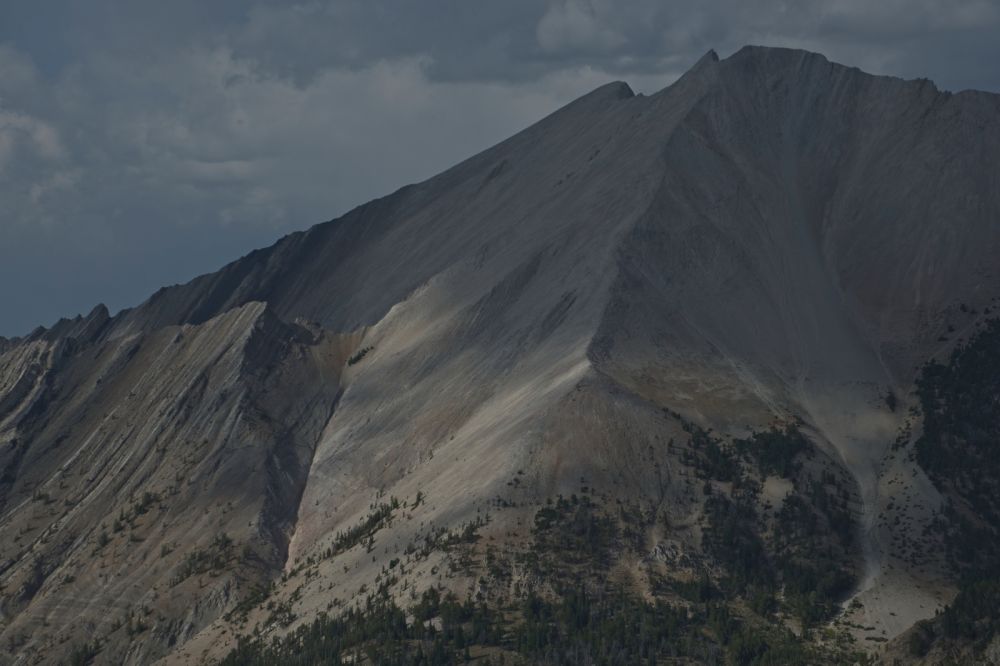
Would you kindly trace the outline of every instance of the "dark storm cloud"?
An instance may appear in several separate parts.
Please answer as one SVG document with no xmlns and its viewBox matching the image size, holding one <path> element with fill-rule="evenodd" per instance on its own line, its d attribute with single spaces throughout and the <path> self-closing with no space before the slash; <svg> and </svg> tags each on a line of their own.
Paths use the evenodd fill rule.
<svg viewBox="0 0 1000 666">
<path fill-rule="evenodd" d="M 314 2 L 43 0 L 5 3 L 0 10 L 0 196 L 5 205 L 0 240 L 0 334 L 16 334 L 104 300 L 113 308 L 134 304 L 162 284 L 184 280 L 290 231 L 339 214 L 356 204 L 433 173 L 501 139 L 576 96 L 615 77 L 647 92 L 662 88 L 711 47 L 725 55 L 748 43 L 802 47 L 873 72 L 934 79 L 941 87 L 1000 89 L 999 11 L 994 1 L 968 0 L 948 4 L 915 0 L 804 2 L 722 1 L 680 4 L 648 0 L 510 0 L 503 2 L 385 0 Z"/>
</svg>

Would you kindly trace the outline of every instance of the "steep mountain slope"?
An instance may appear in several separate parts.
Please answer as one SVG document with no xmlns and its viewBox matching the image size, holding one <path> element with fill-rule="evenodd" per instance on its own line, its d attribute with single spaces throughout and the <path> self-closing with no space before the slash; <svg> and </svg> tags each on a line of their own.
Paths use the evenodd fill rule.
<svg viewBox="0 0 1000 666">
<path fill-rule="evenodd" d="M 13 651 L 28 637 L 43 638 L 51 627 L 81 635 L 150 627 L 153 610 L 170 622 L 156 622 L 148 644 L 108 646 L 104 657 L 110 661 L 147 661 L 171 644 L 193 634 L 229 604 L 234 580 L 257 581 L 285 563 L 289 535 L 317 438 L 338 397 L 340 369 L 351 349 L 349 340 L 282 323 L 260 303 L 249 303 L 200 325 L 178 326 L 104 342 L 85 337 L 60 337 L 54 342 L 42 339 L 16 347 L 3 357 L 3 377 L 20 377 L 6 394 L 3 424 L 3 530 L 10 537 L 2 542 L 5 634 Z M 108 322 L 106 313 L 98 309 L 78 331 L 93 335 Z M 218 578 L 209 585 L 195 586 L 189 576 L 208 569 Z"/>
<path fill-rule="evenodd" d="M 108 663 L 223 657 L 241 631 L 278 635 L 322 612 L 359 600 L 374 586 L 401 600 L 435 583 L 485 598 L 505 598 L 546 580 L 516 563 L 520 547 L 545 542 L 536 522 L 551 499 L 587 494 L 604 507 L 636 507 L 636 524 L 617 513 L 621 539 L 601 571 L 625 586 L 652 596 L 664 580 L 712 579 L 736 599 L 772 586 L 802 627 L 831 620 L 828 610 L 804 612 L 794 580 L 814 580 L 805 560 L 823 555 L 842 573 L 813 607 L 844 601 L 841 622 L 871 647 L 929 616 L 953 594 L 954 575 L 923 531 L 938 515 L 943 498 L 907 452 L 921 425 L 907 413 L 918 366 L 973 330 L 1000 289 L 1000 172 L 1000 95 L 944 92 L 927 82 L 871 76 L 802 51 L 748 47 L 722 61 L 710 52 L 675 84 L 652 96 L 636 96 L 621 82 L 599 88 L 523 132 L 443 173 L 277 243 L 110 318 L 104 309 L 0 345 L 0 504 L 3 635 L 12 659 L 27 663 L 78 650 Z M 735 574 L 718 537 L 725 525 L 759 549 L 768 571 Z M 469 544 L 471 562 L 498 548 L 515 562 L 507 577 L 448 567 L 456 542 Z M 767 447 L 790 446 L 788 464 L 771 464 Z M 386 574 L 403 555 L 407 576 Z"/>
</svg>

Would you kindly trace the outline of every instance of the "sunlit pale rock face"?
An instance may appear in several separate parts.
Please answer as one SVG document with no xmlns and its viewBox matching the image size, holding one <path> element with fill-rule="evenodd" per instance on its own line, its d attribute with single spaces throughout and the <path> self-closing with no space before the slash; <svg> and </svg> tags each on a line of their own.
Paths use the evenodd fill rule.
<svg viewBox="0 0 1000 666">
<path fill-rule="evenodd" d="M 104 309 L 0 345 L 0 646 L 14 664 L 55 661 L 79 641 L 101 636 L 105 663 L 186 662 L 223 654 L 232 636 L 224 617 L 249 591 L 326 547 L 381 497 L 428 498 L 384 538 L 387 553 L 428 525 L 458 526 L 500 495 L 526 505 L 587 485 L 616 497 L 657 502 L 682 517 L 693 509 L 675 470 L 646 465 L 643 456 L 681 430 L 663 411 L 733 436 L 781 419 L 801 419 L 805 433 L 856 482 L 860 546 L 857 621 L 894 636 L 947 601 L 950 582 L 941 565 L 914 569 L 894 552 L 894 525 L 878 519 L 895 496 L 907 495 L 907 525 L 928 520 L 941 498 L 907 458 L 886 456 L 902 425 L 917 366 L 950 346 L 983 315 L 1000 289 L 1000 96 L 979 92 L 945 93 L 928 82 L 875 77 L 802 51 L 749 47 L 722 61 L 711 52 L 675 84 L 652 96 L 635 96 L 624 82 L 603 86 L 506 141 L 436 176 L 246 256 L 212 274 L 160 291 L 139 307 L 110 317 Z M 302 585 L 296 613 L 306 619 L 376 575 L 382 563 L 361 549 Z M 496 539 L 516 539 L 517 511 L 489 526 Z M 891 392 L 903 404 L 888 410 L 883 397 Z"/>
</svg>

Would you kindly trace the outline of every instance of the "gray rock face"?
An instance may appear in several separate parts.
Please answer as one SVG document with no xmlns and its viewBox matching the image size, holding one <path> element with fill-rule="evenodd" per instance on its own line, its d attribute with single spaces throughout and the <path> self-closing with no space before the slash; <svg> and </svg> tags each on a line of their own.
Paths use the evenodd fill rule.
<svg viewBox="0 0 1000 666">
<path fill-rule="evenodd" d="M 216 654 L 227 645 L 222 617 L 241 592 L 325 547 L 381 494 L 429 497 L 421 521 L 457 525 L 506 489 L 512 477 L 526 469 L 522 500 L 577 490 L 581 477 L 613 494 L 684 504 L 640 458 L 663 438 L 662 408 L 731 435 L 791 416 L 856 478 L 862 496 L 864 620 L 894 635 L 933 611 L 947 593 L 938 573 L 911 572 L 893 558 L 889 530 L 876 519 L 899 485 L 883 488 L 888 468 L 915 490 L 914 517 L 931 516 L 939 498 L 912 463 L 885 457 L 906 413 L 887 409 L 880 398 L 891 391 L 905 401 L 920 362 L 948 351 L 1000 292 L 1000 94 L 939 92 L 930 82 L 875 77 L 802 51 L 748 47 L 722 62 L 711 52 L 675 84 L 652 96 L 635 96 L 624 82 L 605 85 L 498 145 L 439 175 L 252 253 L 210 275 L 159 291 L 139 307 L 110 318 L 105 308 L 0 345 L 0 572 L 3 641 L 26 662 L 83 636 L 108 636 L 102 659 L 135 663 Z M 346 594 L 376 566 L 359 553 L 349 576 L 338 566 L 304 589 L 301 616 L 322 609 L 333 588 Z M 150 629 L 125 638 L 121 625 L 138 619 Z M 395 537 L 402 544 L 415 528 L 400 526 Z"/>
</svg>

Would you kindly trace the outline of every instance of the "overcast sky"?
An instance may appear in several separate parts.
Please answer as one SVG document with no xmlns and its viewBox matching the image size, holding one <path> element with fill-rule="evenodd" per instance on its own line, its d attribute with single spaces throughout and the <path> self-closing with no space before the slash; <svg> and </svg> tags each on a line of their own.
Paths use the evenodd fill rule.
<svg viewBox="0 0 1000 666">
<path fill-rule="evenodd" d="M 802 47 L 872 72 L 933 79 L 941 88 L 1000 90 L 1000 0 L 854 0 L 798 1 L 724 0 L 678 3 L 661 0 L 343 0 L 294 3 L 217 0 L 2 0 L 0 16 L 0 335 L 17 335 L 104 302 L 113 310 L 136 304 L 159 286 L 188 280 L 292 231 L 338 216 L 355 205 L 431 175 L 491 145 L 600 84 L 620 78 L 647 94 L 666 86 L 711 47 L 725 57 L 746 43 Z"/>
</svg>

